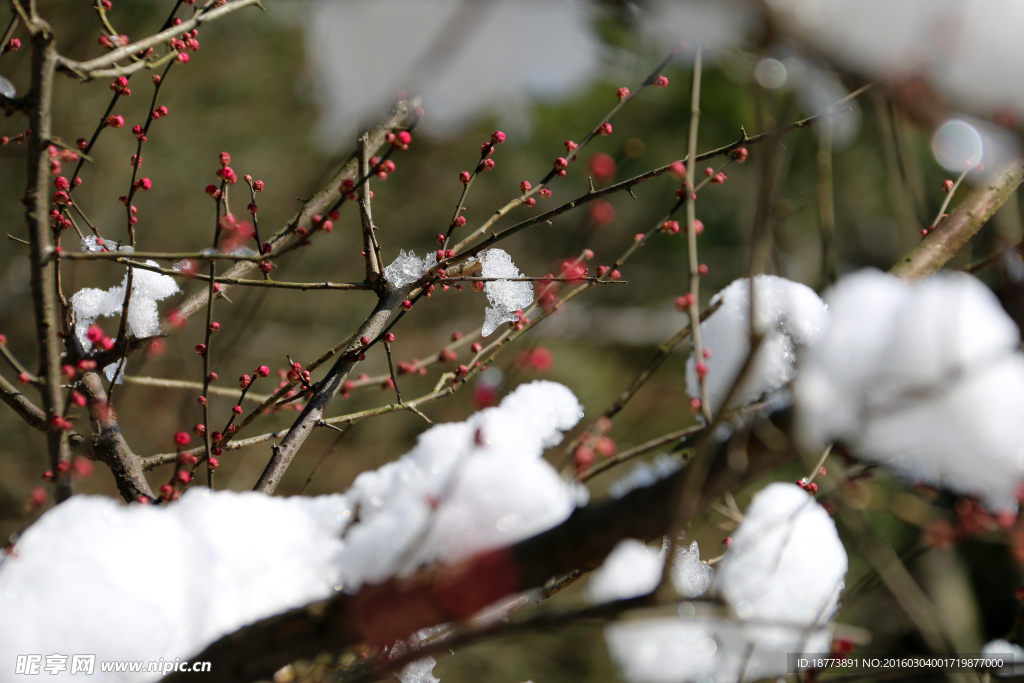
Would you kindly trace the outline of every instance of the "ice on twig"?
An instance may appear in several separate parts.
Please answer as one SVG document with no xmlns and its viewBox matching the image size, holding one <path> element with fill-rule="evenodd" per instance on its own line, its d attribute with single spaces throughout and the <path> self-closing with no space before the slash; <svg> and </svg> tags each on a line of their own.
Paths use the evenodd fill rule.
<svg viewBox="0 0 1024 683">
<path fill-rule="evenodd" d="M 729 407 L 741 406 L 754 402 L 765 394 L 780 388 L 793 379 L 799 347 L 811 346 L 819 340 L 829 324 L 828 310 L 820 298 L 807 286 L 774 275 L 758 275 L 755 279 L 756 287 L 754 305 L 757 331 L 765 335 L 744 381 L 736 390 Z M 744 278 L 735 281 L 713 297 L 711 302 L 722 301 L 722 306 L 700 325 L 703 347 L 710 350 L 712 356 L 702 359 L 709 371 L 705 379 L 711 410 L 717 413 L 743 368 L 751 349 L 750 336 L 750 281 Z M 691 356 L 687 364 L 687 390 L 692 397 L 700 397 L 700 391 L 696 369 L 696 359 Z"/>
<path fill-rule="evenodd" d="M 532 304 L 534 299 L 532 283 L 527 281 L 498 280 L 485 282 L 484 289 L 490 305 L 485 312 L 485 319 L 480 335 L 487 338 L 500 324 L 517 320 L 516 312 Z M 502 250 L 494 248 L 487 251 L 482 258 L 482 269 L 481 276 L 487 278 L 518 278 L 522 276 L 509 254 Z"/>
<path fill-rule="evenodd" d="M 374 581 L 409 573 L 427 561 L 454 561 L 482 550 L 514 543 L 563 522 L 578 504 L 578 490 L 541 457 L 544 448 L 557 444 L 583 415 L 572 391 L 554 382 L 538 381 L 518 387 L 496 407 L 477 412 L 465 422 L 436 425 L 422 434 L 412 452 L 378 470 L 362 474 L 347 493 L 315 498 L 277 498 L 261 494 L 193 489 L 166 507 L 124 504 L 101 496 L 75 496 L 46 513 L 20 537 L 16 553 L 0 563 L 0 661 L 11 661 L 19 653 L 72 651 L 96 654 L 99 660 L 187 659 L 221 636 L 254 621 Z M 432 683 L 430 662 L 422 661 L 407 672 L 414 683 Z M 158 673 L 127 676 L 124 681 L 150 681 L 161 677 Z M 52 680 L 77 680 L 66 672 Z"/>
<path fill-rule="evenodd" d="M 913 285 L 878 271 L 867 270 L 843 278 L 825 295 L 832 314 L 832 325 L 820 344 L 808 354 L 793 388 L 797 404 L 797 433 L 806 448 L 816 450 L 833 441 L 842 440 L 862 458 L 888 466 L 913 481 L 944 486 L 958 493 L 977 496 L 993 510 L 1016 509 L 1015 490 L 1024 475 L 1024 359 L 1017 350 L 1020 343 L 1019 331 L 990 290 L 967 274 L 938 275 Z"/>
<path fill-rule="evenodd" d="M 849 561 L 830 516 L 811 496 L 794 484 L 777 483 L 768 485 L 753 499 L 726 555 L 720 565 L 711 589 L 728 604 L 728 617 L 705 610 L 703 605 L 684 603 L 679 609 L 679 617 L 620 622 L 609 625 L 604 632 L 609 650 L 628 680 L 637 683 L 674 683 L 708 679 L 725 683 L 786 675 L 788 653 L 829 651 L 831 633 L 828 623 L 836 609 Z M 688 549 L 684 563 L 694 560 Z"/>
<path fill-rule="evenodd" d="M 412 283 L 419 279 L 437 264 L 436 254 L 432 253 L 421 259 L 416 256 L 414 251 L 410 250 L 407 254 L 406 250 L 400 250 L 399 256 L 385 268 L 385 276 L 388 282 L 398 287 L 402 287 Z"/>
<path fill-rule="evenodd" d="M 138 339 L 158 335 L 160 330 L 157 302 L 181 291 L 172 277 L 136 268 L 133 275 L 132 294 L 128 315 L 128 331 Z M 107 290 L 88 288 L 80 290 L 72 296 L 70 302 L 76 318 L 75 334 L 87 352 L 93 347 L 86 336 L 89 327 L 99 318 L 121 315 L 127 281 L 127 274 L 121 284 Z M 157 266 L 154 261 L 146 261 L 147 265 Z"/>
</svg>

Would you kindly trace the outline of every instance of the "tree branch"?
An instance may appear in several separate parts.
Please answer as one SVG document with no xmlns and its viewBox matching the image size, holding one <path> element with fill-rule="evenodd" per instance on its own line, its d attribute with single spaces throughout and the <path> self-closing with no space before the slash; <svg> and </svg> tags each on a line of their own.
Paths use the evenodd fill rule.
<svg viewBox="0 0 1024 683">
<path fill-rule="evenodd" d="M 891 273 L 908 280 L 920 279 L 936 273 L 968 242 L 1015 191 L 1024 178 L 1021 160 L 1015 158 L 1005 162 L 994 170 L 990 180 L 983 186 L 973 189 L 965 198 L 961 204 L 911 251 L 890 269 Z"/>
<path fill-rule="evenodd" d="M 60 343 L 58 338 L 59 322 L 57 318 L 55 294 L 55 267 L 49 256 L 51 249 L 51 233 L 48 220 L 49 195 L 46 190 L 50 180 L 47 140 L 51 137 L 51 111 L 53 80 L 56 58 L 52 33 L 40 19 L 28 27 L 32 34 L 32 91 L 34 99 L 30 119 L 32 134 L 29 138 L 29 169 L 25 201 L 30 246 L 31 286 L 35 314 L 44 407 L 48 426 L 47 436 L 51 470 L 55 473 L 55 496 L 58 501 L 64 500 L 72 494 L 70 476 L 60 473 L 58 466 L 61 462 L 70 462 L 70 450 L 62 428 L 53 424 L 54 417 L 61 417 L 64 404 L 60 376 Z"/>
</svg>

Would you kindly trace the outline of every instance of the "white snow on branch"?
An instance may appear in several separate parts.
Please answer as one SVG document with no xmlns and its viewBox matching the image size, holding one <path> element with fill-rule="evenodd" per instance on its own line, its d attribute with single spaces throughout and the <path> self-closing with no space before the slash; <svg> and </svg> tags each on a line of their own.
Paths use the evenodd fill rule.
<svg viewBox="0 0 1024 683">
<path fill-rule="evenodd" d="M 591 576 L 587 589 L 590 600 L 596 603 L 636 597 L 648 594 L 657 587 L 662 575 L 668 542 L 664 540 L 660 553 L 653 550 L 638 540 L 626 539 L 619 543 L 600 568 Z M 679 594 L 688 598 L 700 597 L 708 590 L 715 576 L 714 569 L 700 559 L 700 551 L 696 540 L 688 545 L 681 545 L 676 551 L 670 575 L 674 587 Z"/>
<path fill-rule="evenodd" d="M 996 639 L 985 644 L 980 653 L 983 658 L 1002 659 L 1004 663 L 1003 667 L 996 671 L 996 675 L 1001 677 L 1018 676 L 1024 675 L 1024 649 L 1019 645 L 1011 643 L 1003 639 Z"/>
<path fill-rule="evenodd" d="M 555 469 L 540 457 L 544 449 L 561 442 L 562 432 L 574 427 L 583 412 L 572 392 L 558 383 L 538 381 L 519 387 L 496 407 L 478 412 L 465 422 L 437 425 L 421 435 L 415 448 L 407 455 L 375 471 L 359 474 L 348 494 L 359 508 L 360 523 L 347 532 L 346 567 L 347 589 L 366 581 L 378 581 L 397 573 L 410 572 L 423 563 L 442 558 L 454 560 L 486 548 L 501 546 L 521 540 L 563 522 L 576 506 L 578 492 L 575 486 L 562 480 Z"/>
<path fill-rule="evenodd" d="M 132 285 L 132 294 L 128 315 L 128 331 L 138 339 L 159 334 L 160 330 L 157 302 L 180 292 L 173 277 L 135 268 Z M 88 329 L 98 318 L 119 316 L 122 310 L 127 280 L 127 273 L 120 285 L 105 290 L 85 288 L 75 293 L 70 300 L 76 319 L 75 334 L 87 352 L 93 347 L 86 336 Z M 146 265 L 157 266 L 155 261 L 145 261 Z"/>
<path fill-rule="evenodd" d="M 944 486 L 958 493 L 980 497 L 993 511 L 1016 509 L 1015 491 L 1024 474 L 1024 357 L 1017 351 L 1020 341 L 1019 330 L 1002 309 L 992 291 L 967 274 L 942 274 L 914 284 L 870 269 L 843 278 L 825 294 L 832 314 L 832 325 L 819 346 L 810 352 L 793 388 L 797 402 L 797 431 L 806 448 L 816 450 L 837 439 L 851 446 L 859 457 L 890 467 L 913 481 Z"/>
<path fill-rule="evenodd" d="M 518 387 L 497 406 L 478 412 L 465 422 L 437 425 L 422 434 L 412 452 L 378 470 L 362 474 L 347 493 L 315 498 L 277 498 L 259 494 L 193 489 L 167 507 L 124 504 L 104 497 L 76 496 L 47 512 L 19 538 L 17 553 L 0 564 L 0 661 L 10 661 L 22 653 L 91 653 L 99 660 L 146 660 L 188 658 L 218 638 L 256 620 L 377 580 L 404 573 L 433 560 L 453 561 L 482 550 L 517 542 L 566 520 L 581 499 L 580 492 L 541 457 L 543 449 L 556 444 L 583 414 L 574 394 L 561 384 L 539 381 Z M 432 683 L 432 665 L 424 660 L 411 680 Z M 129 674 L 118 681 L 152 681 L 161 675 Z M 66 671 L 47 680 L 75 681 Z"/>
<path fill-rule="evenodd" d="M 498 280 L 486 282 L 483 289 L 491 306 L 485 310 L 485 319 L 480 335 L 487 338 L 500 324 L 517 320 L 516 312 L 532 304 L 534 299 L 532 283 L 527 281 Z M 490 278 L 517 278 L 522 276 L 509 254 L 500 249 L 493 248 L 487 251 L 482 258 L 482 268 L 481 277 Z"/>
<path fill-rule="evenodd" d="M 648 594 L 656 588 L 662 575 L 664 557 L 637 539 L 625 539 L 620 541 L 601 567 L 592 574 L 587 585 L 587 593 L 590 600 L 596 603 L 632 598 Z"/>
<path fill-rule="evenodd" d="M 414 251 L 405 252 L 405 250 L 400 250 L 399 256 L 385 268 L 385 278 L 397 287 L 402 287 L 412 283 L 420 278 L 437 264 L 436 253 L 431 253 L 421 259 L 416 256 Z"/>
<path fill-rule="evenodd" d="M 774 275 L 758 275 L 755 279 L 756 286 L 754 306 L 757 330 L 765 335 L 746 378 L 734 395 L 729 407 L 741 406 L 754 402 L 765 394 L 780 388 L 794 378 L 797 353 L 800 347 L 814 345 L 821 337 L 829 323 L 828 310 L 819 297 L 807 286 Z M 728 392 L 738 377 L 750 352 L 750 282 L 744 278 L 735 281 L 714 296 L 710 302 L 722 301 L 722 306 L 701 324 L 703 348 L 711 350 L 711 357 L 703 359 L 708 369 L 706 380 L 711 410 L 715 413 L 722 408 Z M 700 397 L 695 358 L 691 357 L 687 364 L 687 389 L 690 396 Z"/>
<path fill-rule="evenodd" d="M 828 513 L 808 494 L 794 484 L 777 483 L 767 486 L 752 501 L 715 578 L 712 591 L 726 602 L 730 614 L 722 616 L 693 603 L 682 604 L 679 617 L 616 622 L 606 627 L 605 636 L 611 654 L 629 681 L 640 683 L 672 683 L 705 679 L 726 683 L 786 675 L 788 652 L 828 652 L 831 636 L 828 624 L 836 608 L 849 561 Z"/>
</svg>

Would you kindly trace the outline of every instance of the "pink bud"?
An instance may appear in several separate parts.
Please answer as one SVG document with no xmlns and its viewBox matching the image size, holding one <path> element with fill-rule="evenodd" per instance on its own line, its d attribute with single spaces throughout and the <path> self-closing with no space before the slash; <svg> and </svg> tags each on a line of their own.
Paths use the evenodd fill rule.
<svg viewBox="0 0 1024 683">
<path fill-rule="evenodd" d="M 506 138 L 505 132 L 500 131 L 494 131 L 491 136 L 491 144 L 500 144 L 504 142 Z"/>
<path fill-rule="evenodd" d="M 617 96 L 619 101 L 621 101 L 628 97 L 630 93 L 629 89 L 626 87 L 620 87 L 617 91 Z"/>
<path fill-rule="evenodd" d="M 652 85 L 656 87 L 667 87 L 669 83 L 668 78 L 662 75 L 660 75 L 652 81 Z"/>
</svg>

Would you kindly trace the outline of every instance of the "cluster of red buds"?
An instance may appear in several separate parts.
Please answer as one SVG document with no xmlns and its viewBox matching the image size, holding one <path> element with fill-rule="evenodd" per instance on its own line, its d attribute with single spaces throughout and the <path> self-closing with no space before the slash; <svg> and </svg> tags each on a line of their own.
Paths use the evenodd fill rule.
<svg viewBox="0 0 1024 683">
<path fill-rule="evenodd" d="M 21 40 L 17 38 L 12 38 L 2 47 L 2 53 L 13 52 L 19 50 L 21 47 Z"/>
<path fill-rule="evenodd" d="M 15 136 L 13 139 L 7 136 L 0 136 L 0 146 L 5 146 L 12 141 L 18 144 L 24 143 L 27 138 L 31 136 L 32 130 L 27 130 L 26 132 Z"/>
<path fill-rule="evenodd" d="M 581 443 L 574 451 L 573 456 L 578 472 L 585 472 L 594 462 L 598 453 L 607 459 L 617 454 L 617 447 L 615 441 L 605 435 L 612 427 L 612 422 L 607 416 L 602 416 L 597 419 L 592 429 L 586 435 Z"/>
<path fill-rule="evenodd" d="M 390 132 L 385 136 L 385 141 L 397 149 L 404 151 L 407 150 L 412 140 L 411 132 L 406 131 L 402 131 L 397 134 Z"/>
<path fill-rule="evenodd" d="M 168 108 L 164 105 L 161 105 L 153 110 L 151 115 L 153 119 L 158 119 L 167 116 L 169 112 Z"/>
<path fill-rule="evenodd" d="M 816 483 L 809 481 L 809 479 L 805 477 L 795 482 L 798 486 L 812 495 L 816 494 L 818 490 L 818 486 Z"/>
<path fill-rule="evenodd" d="M 55 145 L 48 145 L 49 170 L 52 175 L 59 175 L 62 170 L 62 163 L 73 163 L 79 160 L 79 155 L 75 151 L 60 148 Z M 76 177 L 75 182 L 76 186 L 81 183 L 80 179 Z"/>
<path fill-rule="evenodd" d="M 373 173 L 382 180 L 386 180 L 389 174 L 394 172 L 396 168 L 395 162 L 389 159 L 381 161 L 380 158 L 375 156 L 369 160 L 369 164 Z"/>
<path fill-rule="evenodd" d="M 216 175 L 228 184 L 235 184 L 238 179 L 236 174 L 230 166 L 226 165 L 221 165 L 223 166 L 216 171 Z"/>
<path fill-rule="evenodd" d="M 128 86 L 129 82 L 128 78 L 124 76 L 120 76 L 115 81 L 110 84 L 110 89 L 119 95 L 127 97 L 131 95 L 131 90 Z"/>
<path fill-rule="evenodd" d="M 99 326 L 94 324 L 89 327 L 86 334 L 87 339 L 95 346 L 107 351 L 108 351 L 114 348 L 115 343 L 113 339 L 106 336 L 103 330 Z"/>
</svg>

